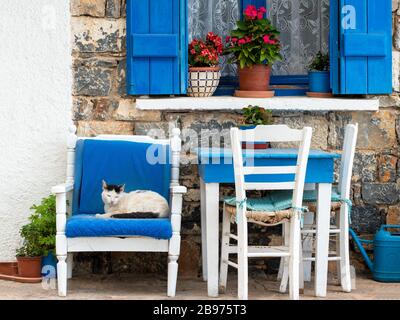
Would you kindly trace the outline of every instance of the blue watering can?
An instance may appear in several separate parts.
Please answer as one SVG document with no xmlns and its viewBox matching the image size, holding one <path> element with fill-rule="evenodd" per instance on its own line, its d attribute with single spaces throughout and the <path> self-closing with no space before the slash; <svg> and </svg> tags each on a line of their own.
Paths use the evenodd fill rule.
<svg viewBox="0 0 400 320">
<path fill-rule="evenodd" d="M 356 234 L 353 229 L 349 228 L 349 232 L 355 243 L 359 249 L 368 267 L 371 271 L 375 280 L 382 282 L 400 282 L 400 232 L 390 232 L 387 229 L 397 229 L 400 231 L 400 225 L 383 225 L 375 236 L 374 240 L 370 240 L 360 239 Z M 373 244 L 374 248 L 374 261 L 371 261 L 363 245 L 364 244 Z"/>
</svg>

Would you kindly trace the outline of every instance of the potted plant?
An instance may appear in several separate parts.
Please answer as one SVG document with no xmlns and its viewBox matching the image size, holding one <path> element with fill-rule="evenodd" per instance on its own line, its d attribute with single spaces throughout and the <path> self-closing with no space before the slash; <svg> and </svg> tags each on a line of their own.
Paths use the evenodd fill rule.
<svg viewBox="0 0 400 320">
<path fill-rule="evenodd" d="M 329 97 L 331 92 L 330 83 L 330 73 L 329 69 L 330 65 L 329 56 L 328 54 L 323 54 L 322 52 L 318 52 L 314 59 L 309 67 L 309 91 L 310 91 L 308 95 L 313 96 L 317 95 L 318 96 L 324 96 L 328 93 Z"/>
<path fill-rule="evenodd" d="M 225 54 L 231 54 L 230 63 L 238 63 L 240 89 L 235 92 L 235 96 L 250 97 L 269 97 L 274 95 L 274 92 L 269 90 L 271 67 L 275 61 L 281 60 L 280 49 L 279 33 L 270 20 L 265 18 L 266 9 L 263 7 L 257 8 L 250 4 L 244 11 L 244 21 L 237 21 L 237 27 L 226 39 L 227 45 L 225 50 Z"/>
<path fill-rule="evenodd" d="M 219 65 L 219 58 L 223 51 L 222 39 L 217 35 L 212 32 L 209 32 L 206 37 L 206 41 L 195 39 L 189 44 L 189 86 L 187 91 L 187 95 L 193 97 L 208 97 L 213 95 L 218 86 L 221 75 Z"/>
<path fill-rule="evenodd" d="M 249 105 L 249 106 L 243 109 L 243 118 L 242 123 L 240 127 L 241 130 L 245 130 L 254 129 L 258 125 L 269 125 L 273 123 L 272 110 L 267 110 L 258 106 L 253 106 Z M 265 149 L 270 148 L 270 142 L 260 142 L 248 143 L 242 142 L 242 149 Z"/>
<path fill-rule="evenodd" d="M 56 224 L 56 211 L 55 196 L 51 196 L 42 200 L 40 205 L 34 205 L 30 208 L 35 212 L 29 217 L 29 223 L 23 226 L 20 231 L 20 234 L 23 239 L 23 244 L 17 251 L 18 272 L 19 276 L 29 278 L 37 278 L 41 276 L 42 263 L 42 259 L 44 260 L 44 264 L 52 264 L 55 268 L 55 246 Z"/>
</svg>

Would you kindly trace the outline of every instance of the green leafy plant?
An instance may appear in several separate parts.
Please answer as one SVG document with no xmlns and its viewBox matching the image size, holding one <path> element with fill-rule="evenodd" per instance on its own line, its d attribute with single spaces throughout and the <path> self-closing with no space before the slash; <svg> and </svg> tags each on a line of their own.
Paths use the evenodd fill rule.
<svg viewBox="0 0 400 320">
<path fill-rule="evenodd" d="M 55 196 L 52 195 L 42 200 L 40 205 L 33 205 L 30 209 L 34 211 L 29 220 L 30 222 L 22 227 L 20 231 L 20 234 L 23 239 L 23 245 L 16 251 L 17 256 L 24 256 L 33 257 L 46 255 L 50 252 L 55 253 L 56 218 L 56 203 Z"/>
<path fill-rule="evenodd" d="M 329 55 L 327 54 L 323 54 L 321 51 L 317 53 L 313 61 L 312 62 L 309 66 L 309 70 L 312 71 L 328 71 L 330 66 L 330 62 Z"/>
<path fill-rule="evenodd" d="M 272 112 L 271 110 L 267 110 L 258 106 L 251 106 L 251 105 L 243 109 L 243 126 L 265 125 L 269 125 L 273 123 Z"/>
<path fill-rule="evenodd" d="M 237 29 L 233 30 L 226 39 L 227 46 L 224 53 L 226 55 L 232 54 L 234 56 L 228 60 L 231 63 L 238 63 L 240 68 L 251 67 L 260 64 L 272 65 L 274 62 L 282 59 L 280 52 L 280 42 L 278 38 L 279 33 L 277 29 L 272 25 L 271 21 L 265 18 L 266 9 L 263 6 L 257 9 L 254 5 L 249 5 L 244 12 L 245 21 L 237 21 Z"/>
</svg>

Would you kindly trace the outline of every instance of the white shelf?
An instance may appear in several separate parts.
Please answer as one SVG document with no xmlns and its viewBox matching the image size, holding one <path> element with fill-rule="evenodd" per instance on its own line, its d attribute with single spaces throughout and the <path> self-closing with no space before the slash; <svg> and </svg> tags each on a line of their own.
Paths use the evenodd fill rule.
<svg viewBox="0 0 400 320">
<path fill-rule="evenodd" d="M 294 111 L 379 111 L 379 100 L 375 98 L 367 99 L 331 98 L 290 97 L 258 98 L 240 98 L 228 96 L 220 97 L 198 98 L 185 97 L 163 98 L 138 98 L 136 101 L 136 108 L 140 110 L 166 110 L 175 111 L 194 110 L 198 111 L 225 110 L 240 110 L 249 105 L 255 105 L 273 110 Z"/>
</svg>

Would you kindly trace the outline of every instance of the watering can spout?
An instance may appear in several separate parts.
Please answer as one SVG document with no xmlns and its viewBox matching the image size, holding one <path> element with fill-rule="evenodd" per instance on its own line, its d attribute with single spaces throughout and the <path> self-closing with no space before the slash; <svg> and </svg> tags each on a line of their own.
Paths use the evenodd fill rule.
<svg viewBox="0 0 400 320">
<path fill-rule="evenodd" d="M 360 251 L 368 267 L 373 274 L 374 270 L 374 266 L 372 260 L 371 260 L 362 244 L 363 243 L 373 243 L 373 241 L 369 240 L 361 240 L 356 234 L 352 228 L 350 228 L 349 231 L 350 234 Z"/>
</svg>

